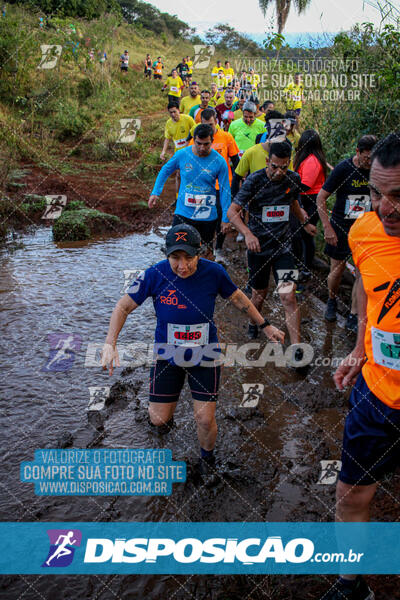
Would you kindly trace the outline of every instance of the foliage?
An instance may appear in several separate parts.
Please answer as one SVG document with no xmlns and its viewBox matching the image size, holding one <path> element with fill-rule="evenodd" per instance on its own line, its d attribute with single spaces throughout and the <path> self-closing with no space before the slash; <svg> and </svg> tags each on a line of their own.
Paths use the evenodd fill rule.
<svg viewBox="0 0 400 600">
<path fill-rule="evenodd" d="M 390 24 L 386 25 L 378 32 L 370 22 L 355 26 L 349 33 L 340 33 L 335 37 L 332 53 L 333 57 L 342 61 L 352 61 L 355 66 L 354 71 L 349 71 L 349 76 L 371 75 L 373 85 L 366 86 L 360 85 L 360 97 L 352 101 L 341 101 L 334 103 L 316 104 L 309 107 L 308 125 L 318 129 L 324 142 L 324 146 L 330 161 L 335 163 L 342 158 L 350 151 L 354 151 L 357 140 L 362 134 L 373 134 L 382 137 L 399 128 L 400 99 L 398 93 L 398 87 L 400 83 L 400 31 Z"/>
<path fill-rule="evenodd" d="M 227 24 L 218 24 L 215 26 L 207 30 L 205 34 L 205 39 L 207 44 L 216 46 L 220 51 L 231 51 L 245 53 L 249 56 L 259 56 L 263 55 L 261 47 L 246 35 L 239 33 L 232 27 Z"/>
<path fill-rule="evenodd" d="M 127 22 L 152 31 L 157 34 L 168 32 L 175 37 L 187 37 L 191 31 L 189 25 L 181 20 L 175 15 L 171 15 L 168 13 L 162 12 L 155 7 L 148 3 L 140 0 L 120 0 L 122 13 Z"/>
<path fill-rule="evenodd" d="M 292 0 L 263 0 L 259 0 L 259 5 L 264 16 L 264 18 L 269 7 L 273 4 L 275 4 L 278 34 L 281 34 L 285 27 L 287 20 L 292 4 Z M 311 2 L 311 0 L 293 0 L 293 3 L 299 15 L 304 12 Z"/>
<path fill-rule="evenodd" d="M 59 15 L 92 19 L 96 18 L 107 12 L 113 12 L 117 14 L 121 14 L 121 10 L 119 4 L 116 0 L 15 0 L 11 0 L 8 4 L 19 4 L 24 5 L 30 9 L 38 9 L 47 15 L 55 14 Z"/>
<path fill-rule="evenodd" d="M 115 231 L 115 226 L 121 223 L 120 219 L 113 215 L 106 214 L 94 209 L 86 209 L 64 211 L 60 217 L 55 222 L 53 226 L 53 239 L 56 241 L 71 241 L 88 239 L 96 234 Z"/>
</svg>

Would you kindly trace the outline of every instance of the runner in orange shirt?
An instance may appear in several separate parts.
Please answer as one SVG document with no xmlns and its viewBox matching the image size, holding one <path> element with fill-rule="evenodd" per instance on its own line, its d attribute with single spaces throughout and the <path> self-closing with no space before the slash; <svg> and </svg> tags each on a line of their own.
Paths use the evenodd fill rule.
<svg viewBox="0 0 400 600">
<path fill-rule="evenodd" d="M 343 443 L 342 466 L 337 487 L 336 521 L 364 522 L 369 520 L 369 508 L 377 488 L 378 481 L 386 474 L 398 466 L 400 455 L 400 230 L 400 139 L 398 134 L 390 134 L 385 140 L 377 143 L 372 153 L 369 181 L 373 211 L 365 213 L 350 229 L 349 242 L 355 264 L 361 275 L 358 287 L 359 324 L 357 342 L 353 351 L 344 359 L 334 375 L 334 380 L 340 391 L 350 384 L 355 384 L 350 399 L 350 411 L 346 419 Z M 375 597 L 361 576 L 347 575 L 341 577 L 324 598 L 328 600 L 342 600 L 346 598 L 365 600 Z"/>
<path fill-rule="evenodd" d="M 210 125 L 214 132 L 214 136 L 212 148 L 219 152 L 226 162 L 228 167 L 229 178 L 229 182 L 232 183 L 232 174 L 230 161 L 235 169 L 239 161 L 239 149 L 232 135 L 220 128 L 217 123 L 217 118 L 216 111 L 212 108 L 206 108 L 201 115 L 201 123 Z M 217 235 L 215 253 L 215 258 L 216 262 L 223 263 L 223 256 L 222 251 L 225 235 L 220 230 L 222 212 L 219 200 L 219 187 L 217 181 L 216 185 L 217 193 L 216 205 L 217 203 L 218 218 Z M 193 140 L 189 143 L 193 145 Z"/>
</svg>

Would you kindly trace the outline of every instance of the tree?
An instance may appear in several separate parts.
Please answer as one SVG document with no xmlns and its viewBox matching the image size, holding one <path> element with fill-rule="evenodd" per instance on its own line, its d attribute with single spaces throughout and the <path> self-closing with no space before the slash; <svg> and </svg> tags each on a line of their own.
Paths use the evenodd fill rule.
<svg viewBox="0 0 400 600">
<path fill-rule="evenodd" d="M 278 33 L 281 34 L 286 24 L 287 20 L 292 4 L 292 0 L 263 0 L 259 0 L 259 5 L 263 14 L 265 18 L 267 10 L 274 2 L 276 7 L 277 19 L 277 23 Z M 293 0 L 295 6 L 299 15 L 305 12 L 305 11 L 311 2 L 311 0 Z"/>
</svg>

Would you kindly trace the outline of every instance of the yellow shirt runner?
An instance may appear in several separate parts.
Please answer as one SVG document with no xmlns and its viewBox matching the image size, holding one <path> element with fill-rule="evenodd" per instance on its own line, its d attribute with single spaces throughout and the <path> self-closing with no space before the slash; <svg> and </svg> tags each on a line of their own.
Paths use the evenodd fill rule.
<svg viewBox="0 0 400 600">
<path fill-rule="evenodd" d="M 180 76 L 178 76 L 175 78 L 168 76 L 165 82 L 165 86 L 168 90 L 168 95 L 176 96 L 177 98 L 181 97 L 181 87 L 184 85 L 182 80 Z"/>
<path fill-rule="evenodd" d="M 181 114 L 179 120 L 175 122 L 171 117 L 167 120 L 165 128 L 164 136 L 166 139 L 173 140 L 175 147 L 175 152 L 180 149 L 186 146 L 187 142 L 187 138 L 189 134 L 192 127 L 195 126 L 195 122 L 190 116 L 185 114 Z"/>
</svg>

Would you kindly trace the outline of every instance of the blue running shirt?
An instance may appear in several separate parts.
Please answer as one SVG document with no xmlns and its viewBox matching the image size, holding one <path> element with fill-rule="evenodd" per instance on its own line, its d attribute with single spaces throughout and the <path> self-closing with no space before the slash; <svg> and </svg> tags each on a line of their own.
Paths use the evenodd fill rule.
<svg viewBox="0 0 400 600">
<path fill-rule="evenodd" d="M 164 165 L 158 175 L 151 194 L 159 196 L 168 177 L 176 170 L 180 171 L 181 180 L 175 213 L 190 219 L 202 221 L 212 221 L 217 219 L 216 196 L 215 182 L 218 178 L 220 190 L 220 198 L 222 209 L 222 221 L 228 224 L 227 211 L 231 202 L 231 196 L 227 163 L 218 152 L 212 149 L 209 155 L 205 157 L 198 157 L 193 152 L 193 145 L 180 150 Z"/>
</svg>

